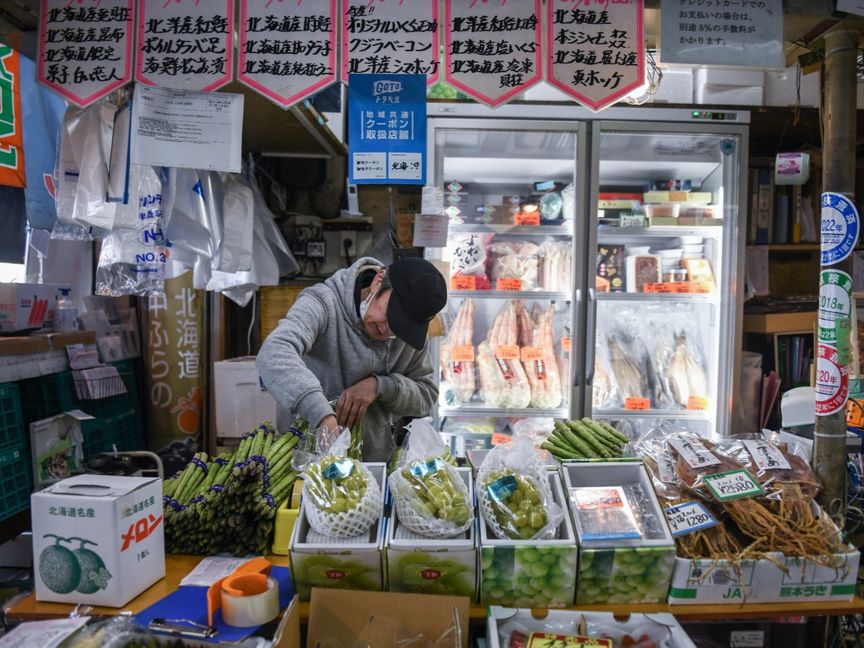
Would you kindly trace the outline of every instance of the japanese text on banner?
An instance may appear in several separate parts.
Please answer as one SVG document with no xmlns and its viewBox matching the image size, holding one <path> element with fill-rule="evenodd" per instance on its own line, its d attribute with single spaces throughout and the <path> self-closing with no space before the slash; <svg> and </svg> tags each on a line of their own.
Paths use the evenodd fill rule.
<svg viewBox="0 0 864 648">
<path fill-rule="evenodd" d="M 21 100 L 21 84 L 18 53 L 7 46 L 0 44 L 0 185 L 19 187 L 26 187 L 23 145 L 23 130 Z"/>
<path fill-rule="evenodd" d="M 294 0 L 290 3 L 276 3 L 272 0 L 241 0 L 241 19 L 238 80 L 282 107 L 289 107 L 336 81 L 336 30 L 337 0 Z"/>
</svg>

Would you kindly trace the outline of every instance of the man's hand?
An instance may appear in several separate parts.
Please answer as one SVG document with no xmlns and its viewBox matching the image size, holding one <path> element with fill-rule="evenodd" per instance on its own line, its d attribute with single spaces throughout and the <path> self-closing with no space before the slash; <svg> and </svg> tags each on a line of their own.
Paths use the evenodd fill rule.
<svg viewBox="0 0 864 648">
<path fill-rule="evenodd" d="M 350 427 L 361 421 L 367 409 L 377 397 L 377 379 L 373 376 L 364 379 L 343 391 L 336 404 L 336 418 L 341 426 Z"/>
<path fill-rule="evenodd" d="M 329 430 L 337 430 L 339 427 L 337 419 L 335 415 L 330 415 L 323 418 L 316 428 L 325 428 Z"/>
</svg>

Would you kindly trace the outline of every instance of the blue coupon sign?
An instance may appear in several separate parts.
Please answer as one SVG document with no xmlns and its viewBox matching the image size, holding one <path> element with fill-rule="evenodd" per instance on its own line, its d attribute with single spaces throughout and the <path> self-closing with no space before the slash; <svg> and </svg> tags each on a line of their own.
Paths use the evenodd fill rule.
<svg viewBox="0 0 864 648">
<path fill-rule="evenodd" d="M 859 231 L 859 220 L 857 210 L 852 202 L 840 193 L 824 192 L 821 199 L 821 266 L 829 266 L 840 262 L 849 257 L 857 242 Z"/>
</svg>

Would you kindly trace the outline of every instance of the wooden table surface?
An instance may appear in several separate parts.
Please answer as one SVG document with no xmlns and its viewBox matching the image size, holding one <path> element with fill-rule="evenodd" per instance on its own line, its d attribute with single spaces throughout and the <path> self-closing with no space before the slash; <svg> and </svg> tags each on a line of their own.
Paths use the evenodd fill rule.
<svg viewBox="0 0 864 648">
<path fill-rule="evenodd" d="M 849 602 L 821 601 L 801 603 L 747 603 L 739 605 L 678 605 L 654 604 L 610 605 L 581 605 L 578 609 L 584 611 L 606 611 L 622 616 L 635 613 L 670 613 L 682 620 L 769 618 L 781 616 L 822 616 L 864 614 L 864 599 L 856 597 Z M 179 581 L 194 568 L 202 558 L 201 556 L 167 555 L 166 560 L 166 576 L 122 608 L 94 607 L 90 614 L 96 616 L 111 616 L 127 610 L 135 615 L 179 588 Z M 32 593 L 7 608 L 6 617 L 11 622 L 67 617 L 75 606 L 69 604 L 38 602 Z M 472 606 L 469 617 L 473 620 L 482 620 L 486 618 L 486 607 Z M 289 566 L 288 556 L 268 556 L 274 565 Z M 309 603 L 300 603 L 300 615 L 302 620 L 308 619 Z"/>
</svg>

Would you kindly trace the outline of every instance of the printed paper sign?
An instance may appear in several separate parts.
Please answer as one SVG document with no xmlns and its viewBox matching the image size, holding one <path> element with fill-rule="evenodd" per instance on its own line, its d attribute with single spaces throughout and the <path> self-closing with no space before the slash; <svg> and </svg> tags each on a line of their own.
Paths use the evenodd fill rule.
<svg viewBox="0 0 864 648">
<path fill-rule="evenodd" d="M 350 74 L 424 74 L 428 84 L 432 84 L 439 79 L 439 0 L 372 0 L 347 0 L 343 3 L 344 11 L 342 18 L 342 81 L 347 83 Z"/>
<path fill-rule="evenodd" d="M 820 342 L 817 348 L 816 381 L 816 416 L 825 416 L 833 414 L 844 409 L 848 399 L 848 380 L 849 370 L 848 365 L 839 363 L 838 352 L 836 348 Z"/>
<path fill-rule="evenodd" d="M 75 105 L 84 108 L 129 82 L 132 77 L 134 0 L 101 0 L 97 2 L 73 3 L 68 0 L 42 0 L 40 16 L 37 67 L 37 80 Z"/>
<path fill-rule="evenodd" d="M 837 340 L 837 333 L 835 329 L 835 322 L 839 319 L 849 319 L 851 315 L 851 297 L 853 282 L 851 276 L 843 271 L 835 270 L 823 270 L 820 274 L 820 289 L 818 315 L 818 334 L 819 341 L 834 344 Z"/>
<path fill-rule="evenodd" d="M 413 240 L 414 245 L 418 247 L 442 247 L 446 246 L 449 225 L 447 216 L 442 213 L 438 214 L 418 214 L 415 216 Z"/>
<path fill-rule="evenodd" d="M 348 102 L 349 182 L 357 184 L 426 184 L 426 88 L 425 77 L 421 75 L 363 75 L 351 75 Z"/>
<path fill-rule="evenodd" d="M 239 173 L 241 169 L 241 142 L 244 95 L 224 93 L 198 93 L 138 85 L 133 102 L 132 127 L 132 160 L 135 164 L 214 170 Z"/>
<path fill-rule="evenodd" d="M 657 461 L 658 478 L 659 476 L 661 482 L 669 484 L 673 484 L 677 482 L 675 468 L 675 464 L 672 458 L 665 454 Z"/>
<path fill-rule="evenodd" d="M 763 494 L 764 490 L 755 478 L 747 471 L 742 469 L 732 471 L 702 476 L 709 489 L 718 501 L 724 502 Z"/>
<path fill-rule="evenodd" d="M 542 5 L 540 0 L 516 2 L 504 0 L 445 0 L 446 29 L 445 34 L 445 80 L 478 101 L 493 107 L 503 104 L 542 79 L 541 28 Z"/>
<path fill-rule="evenodd" d="M 614 2 L 574 3 L 570 0 L 546 0 L 546 80 L 591 110 L 598 111 L 616 102 L 643 85 L 646 77 L 645 46 L 643 31 L 643 2 L 639 0 L 624 0 Z"/>
<path fill-rule="evenodd" d="M 665 64 L 674 63 L 692 65 L 713 65 L 785 68 L 784 56 L 783 19 L 782 0 L 761 0 L 757 2 L 741 2 L 732 6 L 727 0 L 699 0 L 698 4 L 684 6 L 677 0 L 661 0 L 660 7 L 661 45 L 660 50 L 661 62 Z"/>
<path fill-rule="evenodd" d="M 694 468 L 698 468 L 720 464 L 720 460 L 704 446 L 701 442 L 678 437 L 668 438 L 668 442 L 685 461 L 689 465 Z"/>
<path fill-rule="evenodd" d="M 136 81 L 148 85 L 194 91 L 213 91 L 229 83 L 233 73 L 233 28 L 234 0 L 139 0 L 137 39 Z"/>
<path fill-rule="evenodd" d="M 792 470 L 788 461 L 781 451 L 773 444 L 767 441 L 759 440 L 744 440 L 744 444 L 747 450 L 757 467 L 761 470 Z"/>
<path fill-rule="evenodd" d="M 336 81 L 336 30 L 337 8 L 336 0 L 292 0 L 288 2 L 269 0 L 240 0 L 240 19 L 238 65 L 238 80 L 283 108 L 287 108 L 317 92 Z"/>
<path fill-rule="evenodd" d="M 846 259 L 851 253 L 857 243 L 859 230 L 859 220 L 857 210 L 853 202 L 841 194 L 827 192 L 822 194 L 821 203 L 821 266 L 830 266 Z"/>
<path fill-rule="evenodd" d="M 19 64 L 19 54 L 8 46 L 0 44 L 0 185 L 24 188 L 26 184 L 23 143 L 23 129 L 21 99 L 21 82 Z"/>
<path fill-rule="evenodd" d="M 683 536 L 700 530 L 716 526 L 717 522 L 701 501 L 690 501 L 663 509 L 673 537 Z"/>
</svg>

